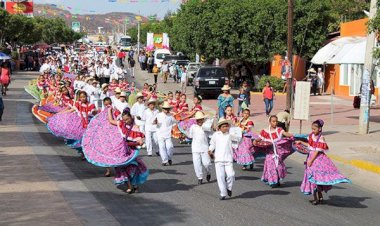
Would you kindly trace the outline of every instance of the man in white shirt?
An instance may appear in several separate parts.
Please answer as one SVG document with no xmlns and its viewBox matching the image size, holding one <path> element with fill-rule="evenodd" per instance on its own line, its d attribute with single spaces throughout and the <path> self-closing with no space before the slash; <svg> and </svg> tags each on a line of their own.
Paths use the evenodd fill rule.
<svg viewBox="0 0 380 226">
<path fill-rule="evenodd" d="M 173 145 L 171 137 L 172 137 L 171 133 L 173 126 L 177 123 L 173 116 L 171 115 L 170 111 L 172 107 L 170 105 L 167 101 L 165 101 L 162 107 L 163 111 L 157 115 L 157 117 L 154 123 L 157 124 L 157 133 L 159 149 L 160 154 L 162 161 L 162 165 L 165 166 L 172 165 L 173 147 Z"/>
<path fill-rule="evenodd" d="M 107 64 L 103 67 L 102 74 L 104 79 L 104 83 L 108 83 L 109 85 L 110 79 L 111 71 L 108 64 Z"/>
<path fill-rule="evenodd" d="M 145 132 L 145 141 L 147 152 L 149 156 L 152 156 L 154 146 L 157 146 L 158 142 L 157 135 L 156 130 L 157 132 L 157 127 L 154 123 L 155 120 L 159 112 L 155 107 L 157 99 L 150 99 L 147 104 L 148 104 L 148 108 L 144 110 L 142 118 L 143 122 L 144 120 Z M 159 155 L 159 151 L 156 151 L 156 154 Z"/>
<path fill-rule="evenodd" d="M 231 136 L 229 132 L 231 122 L 221 117 L 218 123 L 218 127 L 219 131 L 215 132 L 212 136 L 210 143 L 209 151 L 209 155 L 214 158 L 216 174 L 217 181 L 220 192 L 220 199 L 224 201 L 227 195 L 230 197 L 232 196 L 232 191 L 233 183 L 235 179 L 235 173 L 233 167 L 233 153 Z"/>
<path fill-rule="evenodd" d="M 203 175 L 202 162 L 207 174 L 206 178 L 208 182 L 210 182 L 211 176 L 211 160 L 208 154 L 208 149 L 209 147 L 208 142 L 208 138 L 205 132 L 202 127 L 203 122 L 204 124 L 205 115 L 199 110 L 195 115 L 195 117 L 197 124 L 192 125 L 188 134 L 189 138 L 192 138 L 192 152 L 194 168 L 196 175 L 198 179 L 198 185 L 201 185 L 203 182 Z"/>
<path fill-rule="evenodd" d="M 181 91 L 182 93 L 186 94 L 187 82 L 187 71 L 185 67 L 183 67 L 182 70 L 183 71 L 181 75 Z"/>
<path fill-rule="evenodd" d="M 131 109 L 131 115 L 134 117 L 136 125 L 139 126 L 140 130 L 140 131 L 144 133 L 144 122 L 141 120 L 145 109 L 146 109 L 146 107 L 144 103 L 144 98 L 143 94 L 139 92 L 136 96 L 136 103 L 134 103 Z"/>
<path fill-rule="evenodd" d="M 167 62 L 165 61 L 164 61 L 161 69 L 163 73 L 164 84 L 165 83 L 166 83 L 168 78 L 169 72 L 169 66 Z"/>
</svg>

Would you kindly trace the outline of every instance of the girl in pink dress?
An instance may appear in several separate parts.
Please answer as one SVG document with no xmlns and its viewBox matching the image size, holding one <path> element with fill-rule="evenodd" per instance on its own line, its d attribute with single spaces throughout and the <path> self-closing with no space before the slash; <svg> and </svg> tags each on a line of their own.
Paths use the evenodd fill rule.
<svg viewBox="0 0 380 226">
<path fill-rule="evenodd" d="M 238 147 L 234 152 L 234 156 L 233 156 L 236 163 L 243 166 L 241 170 L 247 170 L 248 165 L 251 169 L 253 169 L 253 165 L 255 161 L 252 152 L 252 135 L 253 137 L 252 130 L 254 126 L 254 125 L 253 121 L 249 118 L 250 116 L 250 109 L 246 109 L 242 111 L 243 118 L 238 121 L 237 126 L 242 129 L 243 133 L 242 141 L 241 142 Z"/>
<path fill-rule="evenodd" d="M 296 145 L 302 145 L 307 146 L 307 149 L 309 152 L 307 159 L 305 163 L 306 166 L 303 180 L 300 188 L 302 193 L 309 195 L 313 194 L 314 200 L 309 201 L 314 205 L 319 204 L 323 202 L 323 197 L 322 192 L 327 192 L 333 187 L 331 186 L 340 183 L 351 183 L 351 181 L 339 173 L 338 169 L 336 167 L 326 154 L 329 149 L 324 137 L 322 134 L 322 130 L 324 123 L 322 120 L 318 120 L 312 123 L 312 131 L 308 137 L 308 142 L 296 141 Z"/>
<path fill-rule="evenodd" d="M 130 194 L 134 192 L 138 192 L 138 186 L 144 183 L 147 179 L 149 175 L 149 171 L 146 166 L 142 159 L 136 156 L 128 165 L 123 166 L 119 167 L 115 167 L 115 184 L 119 185 L 126 184 L 128 188 L 124 191 Z M 138 128 L 135 124 L 129 108 L 125 108 L 122 113 L 120 120 L 114 120 L 112 115 L 110 113 L 108 119 L 111 124 L 117 127 L 121 135 L 124 139 L 129 148 L 128 150 L 132 151 L 140 149 L 143 142 L 144 135 L 140 132 Z"/>
<path fill-rule="evenodd" d="M 203 108 L 201 104 L 202 102 L 202 98 L 199 96 L 195 96 L 193 100 L 194 104 L 194 107 L 188 112 L 186 118 L 188 118 L 184 120 L 179 123 L 178 122 L 178 127 L 181 132 L 182 132 L 187 138 L 191 127 L 191 126 L 197 124 L 196 120 L 192 117 L 199 111 L 203 111 Z"/>
<path fill-rule="evenodd" d="M 79 91 L 79 101 L 75 102 L 73 106 L 70 107 L 66 110 L 58 113 L 48 119 L 47 127 L 52 134 L 58 137 L 62 137 L 68 140 L 69 146 L 78 150 L 82 156 L 82 158 L 84 157 L 80 150 L 82 137 L 89 123 L 90 118 L 96 114 L 97 112 L 94 104 L 90 104 L 88 101 L 87 95 L 85 91 Z"/>
<path fill-rule="evenodd" d="M 270 185 L 272 188 L 280 186 L 280 181 L 285 178 L 286 174 L 286 167 L 284 162 L 284 158 L 281 156 L 281 152 L 287 152 L 282 150 L 279 144 L 283 139 L 283 137 L 294 137 L 291 133 L 286 132 L 281 128 L 277 126 L 277 116 L 272 115 L 269 119 L 269 125 L 268 129 L 263 129 L 260 133 L 259 138 L 256 139 L 253 144 L 259 146 L 268 146 L 266 157 L 265 159 L 263 172 L 261 180 L 266 183 Z"/>
</svg>

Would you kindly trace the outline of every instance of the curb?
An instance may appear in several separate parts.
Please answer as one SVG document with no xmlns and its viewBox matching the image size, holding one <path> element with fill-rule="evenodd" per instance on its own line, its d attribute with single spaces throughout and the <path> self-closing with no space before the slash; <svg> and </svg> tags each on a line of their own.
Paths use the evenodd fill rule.
<svg viewBox="0 0 380 226">
<path fill-rule="evenodd" d="M 329 157 L 333 160 L 344 164 L 347 165 L 363 170 L 378 174 L 380 175 L 380 165 L 377 165 L 371 162 L 366 161 L 362 160 L 352 159 L 354 160 L 349 160 L 339 156 L 331 154 L 328 154 Z"/>
</svg>

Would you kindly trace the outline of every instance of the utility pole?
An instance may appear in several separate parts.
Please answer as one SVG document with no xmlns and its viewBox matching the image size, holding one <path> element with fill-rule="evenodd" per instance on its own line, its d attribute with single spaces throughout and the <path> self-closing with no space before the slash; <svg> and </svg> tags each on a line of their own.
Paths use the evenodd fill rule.
<svg viewBox="0 0 380 226">
<path fill-rule="evenodd" d="M 287 89 L 286 108 L 287 110 L 291 110 L 292 106 L 292 102 L 293 82 L 293 72 L 292 68 L 293 64 L 292 65 L 293 57 L 293 22 L 294 0 L 288 0 L 288 26 L 287 47 L 287 57 L 290 64 L 289 66 L 290 74 L 290 78 L 287 78 Z"/>
<path fill-rule="evenodd" d="M 137 42 L 138 40 L 137 47 L 137 54 L 139 57 L 140 53 L 140 21 L 136 21 L 138 22 L 138 27 Z"/>
<path fill-rule="evenodd" d="M 371 91 L 370 93 L 371 87 L 371 76 L 374 68 L 373 65 L 373 50 L 375 46 L 376 35 L 375 32 L 372 32 L 367 35 L 366 51 L 364 68 L 364 72 L 362 77 L 361 96 L 360 110 L 359 125 L 359 134 L 369 134 L 369 125 L 370 109 Z M 376 15 L 377 11 L 377 0 L 371 0 L 370 8 L 370 12 L 369 19 L 373 19 Z"/>
</svg>

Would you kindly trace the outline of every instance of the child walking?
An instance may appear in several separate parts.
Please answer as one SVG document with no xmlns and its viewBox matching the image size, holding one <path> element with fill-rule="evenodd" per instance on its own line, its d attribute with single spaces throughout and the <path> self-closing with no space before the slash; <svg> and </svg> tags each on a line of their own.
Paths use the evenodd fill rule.
<svg viewBox="0 0 380 226">
<path fill-rule="evenodd" d="M 232 191 L 233 183 L 235 179 L 235 173 L 233 167 L 233 153 L 231 136 L 229 133 L 231 122 L 223 118 L 220 118 L 217 125 L 219 131 L 215 132 L 212 137 L 210 142 L 209 151 L 210 158 L 214 158 L 216 175 L 218 185 L 220 192 L 220 200 L 225 200 L 227 195 L 230 197 L 232 196 Z"/>
<path fill-rule="evenodd" d="M 171 133 L 173 126 L 177 123 L 173 116 L 171 115 L 170 111 L 172 107 L 171 107 L 169 103 L 165 101 L 163 104 L 162 109 L 163 111 L 158 114 L 157 117 L 154 122 L 157 126 L 157 135 L 159 148 L 159 152 L 162 160 L 162 165 L 165 166 L 172 165 L 173 148 L 172 137 Z"/>
<path fill-rule="evenodd" d="M 236 115 L 241 116 L 242 112 L 247 106 L 246 101 L 247 101 L 247 97 L 243 88 L 240 88 L 238 98 L 237 97 L 238 103 L 238 114 Z"/>
<path fill-rule="evenodd" d="M 211 172 L 210 174 L 211 166 L 211 160 L 208 154 L 208 138 L 205 132 L 202 127 L 205 117 L 204 113 L 198 111 L 195 115 L 196 124 L 192 125 L 189 132 L 189 138 L 192 138 L 192 154 L 195 173 L 198 179 L 198 185 L 201 185 L 203 182 L 203 173 L 202 164 L 206 171 L 206 179 L 208 183 L 211 179 Z"/>
<path fill-rule="evenodd" d="M 300 188 L 302 193 L 309 195 L 313 194 L 314 199 L 310 201 L 313 205 L 317 205 L 323 203 L 323 198 L 322 191 L 326 192 L 333 188 L 331 186 L 340 183 L 351 183 L 351 181 L 338 172 L 338 170 L 334 164 L 326 154 L 329 149 L 324 137 L 322 134 L 322 130 L 324 123 L 322 120 L 317 120 L 312 123 L 312 131 L 308 137 L 308 142 L 296 141 L 296 144 L 302 144 L 306 146 L 309 152 L 306 162 L 306 166 L 303 180 Z"/>
<path fill-rule="evenodd" d="M 145 140 L 146 148 L 148 156 L 152 156 L 153 150 L 153 146 L 157 146 L 158 141 L 157 140 L 157 132 L 156 134 L 157 127 L 154 123 L 154 121 L 158 115 L 159 111 L 155 108 L 157 100 L 152 98 L 147 102 L 148 108 L 144 110 L 142 117 L 142 121 L 144 122 Z M 156 155 L 160 155 L 158 151 L 156 151 Z"/>
</svg>

